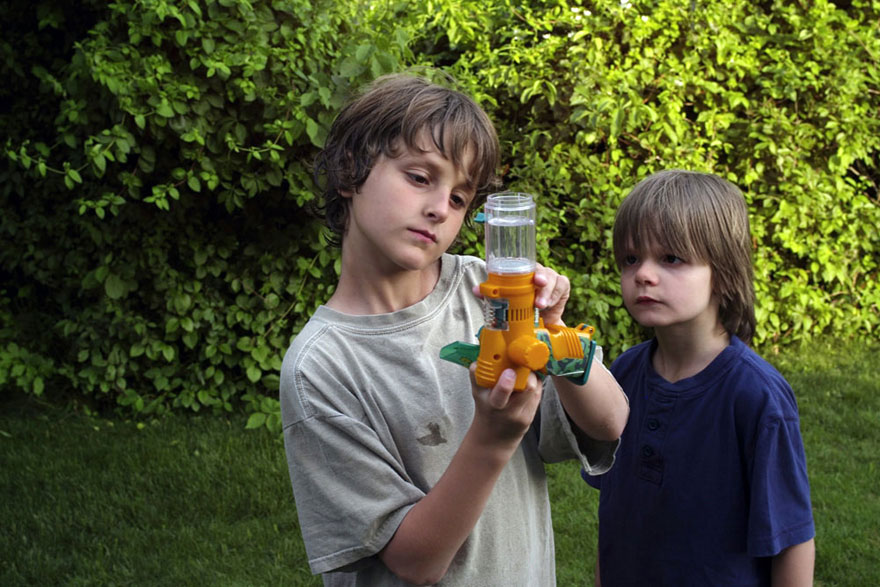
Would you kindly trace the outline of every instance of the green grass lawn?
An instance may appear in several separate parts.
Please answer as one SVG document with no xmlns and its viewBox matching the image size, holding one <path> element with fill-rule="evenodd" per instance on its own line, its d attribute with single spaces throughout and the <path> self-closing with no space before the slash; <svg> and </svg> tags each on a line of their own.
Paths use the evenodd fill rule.
<svg viewBox="0 0 880 587">
<path fill-rule="evenodd" d="M 243 416 L 226 420 L 178 415 L 139 427 L 135 423 L 91 418 L 69 409 L 43 405 L 26 398 L 6 396 L 0 402 L 0 585 L 321 585 L 308 571 L 299 532 L 280 439 L 264 431 L 245 431 Z M 817 530 L 816 585 L 880 585 L 880 473 L 876 467 L 880 440 L 880 344 L 831 349 L 827 346 L 807 347 L 769 358 L 791 382 L 798 398 L 810 473 Z M 595 551 L 597 493 L 581 481 L 573 462 L 550 467 L 559 585 L 591 585 Z"/>
</svg>

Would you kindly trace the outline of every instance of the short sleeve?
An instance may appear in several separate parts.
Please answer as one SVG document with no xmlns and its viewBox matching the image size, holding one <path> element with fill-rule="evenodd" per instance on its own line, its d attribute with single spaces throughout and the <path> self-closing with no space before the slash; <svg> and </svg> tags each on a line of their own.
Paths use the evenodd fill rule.
<svg viewBox="0 0 880 587">
<path fill-rule="evenodd" d="M 285 428 L 285 441 L 288 463 L 298 514 L 311 569 L 315 574 L 336 570 L 378 553 L 391 538 L 411 506 L 423 497 L 423 493 L 408 480 L 403 469 L 367 426 L 347 416 L 340 415 L 333 417 L 313 417 Z"/>
<path fill-rule="evenodd" d="M 747 549 L 750 555 L 758 557 L 773 556 L 788 547 L 808 541 L 815 536 L 805 455 L 797 418 L 774 420 L 765 424 L 759 432 L 756 444 L 752 471 Z"/>
<path fill-rule="evenodd" d="M 552 463 L 570 459 L 578 459 L 584 471 L 589 475 L 599 475 L 611 469 L 620 440 L 602 441 L 591 438 L 577 429 L 568 417 L 549 376 L 545 381 L 544 396 L 541 403 L 539 448 L 543 462 Z M 591 369 L 606 369 L 602 362 L 602 349 L 598 346 Z"/>
</svg>

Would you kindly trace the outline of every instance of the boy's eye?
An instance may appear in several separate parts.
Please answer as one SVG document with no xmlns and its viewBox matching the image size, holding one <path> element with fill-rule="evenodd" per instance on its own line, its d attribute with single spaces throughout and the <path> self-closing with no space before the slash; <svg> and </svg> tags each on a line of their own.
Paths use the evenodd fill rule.
<svg viewBox="0 0 880 587">
<path fill-rule="evenodd" d="M 420 174 L 411 172 L 407 172 L 408 178 L 415 183 L 422 184 L 420 185 L 425 185 L 428 183 L 428 179 L 424 176 Z"/>
<path fill-rule="evenodd" d="M 451 194 L 450 199 L 456 208 L 467 208 L 468 202 L 466 198 L 457 194 Z"/>
<path fill-rule="evenodd" d="M 672 264 L 683 263 L 684 260 L 677 256 L 672 254 L 668 254 L 663 256 L 663 261 L 668 264 Z"/>
<path fill-rule="evenodd" d="M 630 266 L 636 263 L 638 258 L 634 255 L 626 255 L 623 259 L 623 265 L 626 266 Z"/>
</svg>

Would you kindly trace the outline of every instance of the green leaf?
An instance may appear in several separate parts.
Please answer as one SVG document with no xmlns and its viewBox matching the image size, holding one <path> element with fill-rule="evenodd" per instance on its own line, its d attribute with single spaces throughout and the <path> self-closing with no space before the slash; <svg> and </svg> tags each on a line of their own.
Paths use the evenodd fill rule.
<svg viewBox="0 0 880 587">
<path fill-rule="evenodd" d="M 174 116 L 174 112 L 167 100 L 163 100 L 157 108 L 156 113 L 165 118 L 170 118 Z"/>
<path fill-rule="evenodd" d="M 126 293 L 126 286 L 124 280 L 114 273 L 109 273 L 104 283 L 105 291 L 106 295 L 111 299 L 121 299 Z"/>
<path fill-rule="evenodd" d="M 266 421 L 266 414 L 259 412 L 255 412 L 250 415 L 246 424 L 245 429 L 255 429 L 263 427 Z"/>
</svg>

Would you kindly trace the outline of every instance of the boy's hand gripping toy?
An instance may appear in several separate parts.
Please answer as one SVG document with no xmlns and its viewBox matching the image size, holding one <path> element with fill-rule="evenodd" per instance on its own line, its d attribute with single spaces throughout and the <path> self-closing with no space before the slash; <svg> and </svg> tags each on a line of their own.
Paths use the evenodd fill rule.
<svg viewBox="0 0 880 587">
<path fill-rule="evenodd" d="M 494 387 L 503 369 L 512 368 L 516 371 L 515 391 L 524 390 L 529 372 L 534 371 L 542 376 L 548 374 L 565 376 L 579 384 L 586 383 L 597 344 L 591 339 L 595 328 L 581 324 L 574 328 L 545 324 L 534 304 L 536 289 L 533 282 L 535 271 L 535 206 L 532 195 L 508 192 L 489 196 L 485 208 L 485 244 L 487 259 L 488 279 L 479 286 L 484 299 L 485 324 L 478 333 L 479 344 L 455 342 L 441 348 L 440 358 L 467 366 L 477 360 L 475 376 L 478 385 L 489 388 Z"/>
</svg>

